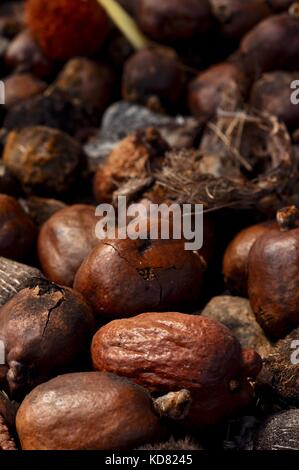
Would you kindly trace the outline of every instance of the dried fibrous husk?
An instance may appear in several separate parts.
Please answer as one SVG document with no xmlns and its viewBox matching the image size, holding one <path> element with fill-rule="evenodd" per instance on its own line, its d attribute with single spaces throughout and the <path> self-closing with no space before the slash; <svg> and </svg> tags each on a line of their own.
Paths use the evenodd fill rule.
<svg viewBox="0 0 299 470">
<path fill-rule="evenodd" d="M 288 406 L 299 407 L 299 370 L 298 359 L 299 355 L 298 351 L 299 339 L 299 327 L 290 333 L 287 337 L 279 341 L 276 346 L 264 360 L 264 366 L 263 373 L 260 378 L 260 382 L 269 386 L 282 403 Z"/>
<path fill-rule="evenodd" d="M 22 289 L 24 284 L 33 278 L 43 278 L 42 273 L 36 268 L 19 263 L 3 257 L 0 257 L 0 306 L 3 305 L 18 292 Z"/>
<path fill-rule="evenodd" d="M 181 203 L 202 203 L 206 209 L 219 209 L 224 207 L 247 208 L 254 206 L 263 207 L 263 200 L 271 195 L 271 203 L 272 207 L 292 190 L 297 179 L 289 134 L 284 124 L 278 121 L 276 117 L 263 113 L 248 114 L 244 112 L 231 112 L 219 111 L 217 121 L 209 123 L 198 151 L 184 150 L 177 152 L 170 152 L 162 169 L 156 175 L 156 187 L 163 187 L 167 198 L 176 200 Z"/>
</svg>

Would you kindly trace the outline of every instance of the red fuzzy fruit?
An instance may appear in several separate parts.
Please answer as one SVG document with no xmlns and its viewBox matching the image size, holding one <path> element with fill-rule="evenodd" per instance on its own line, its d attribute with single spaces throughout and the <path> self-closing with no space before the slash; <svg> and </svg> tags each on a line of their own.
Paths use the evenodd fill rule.
<svg viewBox="0 0 299 470">
<path fill-rule="evenodd" d="M 108 29 L 108 20 L 106 14 L 99 4 L 96 0 L 58 0 L 27 0 L 26 6 L 27 22 L 29 27 L 36 38 L 47 57 L 54 60 L 66 60 L 77 55 L 82 55 L 86 56 L 94 54 L 102 45 L 107 35 Z"/>
</svg>

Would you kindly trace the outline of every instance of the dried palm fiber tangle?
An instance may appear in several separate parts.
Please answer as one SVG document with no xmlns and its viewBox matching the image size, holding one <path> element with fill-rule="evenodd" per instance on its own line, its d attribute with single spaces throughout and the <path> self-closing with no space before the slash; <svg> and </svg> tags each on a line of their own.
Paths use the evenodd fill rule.
<svg viewBox="0 0 299 470">
<path fill-rule="evenodd" d="M 230 112 L 219 110 L 216 120 L 209 123 L 204 134 L 199 150 L 184 150 L 177 152 L 171 152 L 167 155 L 164 167 L 155 174 L 155 186 L 157 190 L 162 187 L 166 197 L 175 200 L 180 203 L 202 203 L 206 210 L 216 210 L 224 207 L 245 208 L 262 204 L 264 198 L 271 196 L 273 205 L 286 197 L 293 189 L 298 176 L 295 170 L 295 166 L 289 134 L 284 124 L 278 121 L 276 117 L 263 113 L 247 113 L 243 111 L 234 111 Z"/>
</svg>

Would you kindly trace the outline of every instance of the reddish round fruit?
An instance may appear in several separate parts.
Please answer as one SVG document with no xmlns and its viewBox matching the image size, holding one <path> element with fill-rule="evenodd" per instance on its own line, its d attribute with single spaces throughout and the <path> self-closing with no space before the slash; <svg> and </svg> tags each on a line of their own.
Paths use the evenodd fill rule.
<svg viewBox="0 0 299 470">
<path fill-rule="evenodd" d="M 138 22 L 143 30 L 150 36 L 159 42 L 170 41 L 179 41 L 189 39 L 200 33 L 207 32 L 213 23 L 209 2 L 209 0 L 139 0 L 136 13 Z"/>
<path fill-rule="evenodd" d="M 95 215 L 96 208 L 88 205 L 78 204 L 63 209 L 57 212 L 45 222 L 40 232 L 38 240 L 38 255 L 44 272 L 48 279 L 59 284 L 71 287 L 76 273 L 84 259 L 89 253 L 98 241 L 95 234 L 95 227 L 98 219 Z"/>
<path fill-rule="evenodd" d="M 188 89 L 188 104 L 192 114 L 201 118 L 209 119 L 214 115 L 219 107 L 224 106 L 230 97 L 233 105 L 238 106 L 243 102 L 243 95 L 247 86 L 246 77 L 240 66 L 227 62 L 223 63 L 217 64 L 200 73 L 195 79 L 190 82 Z"/>
<path fill-rule="evenodd" d="M 125 379 L 112 374 L 93 372 L 76 373 L 61 375 L 37 387 L 26 397 L 18 411 L 16 426 L 23 450 L 124 450 L 133 449 L 139 445 L 154 441 L 164 435 L 159 418 L 154 412 L 150 396 L 145 390 Z"/>
<path fill-rule="evenodd" d="M 270 230 L 257 239 L 250 251 L 248 265 L 248 287 L 250 303 L 258 321 L 266 333 L 274 339 L 282 338 L 294 328 L 299 326 L 299 294 L 298 290 L 299 280 L 299 229 L 295 222 L 299 217 L 299 212 L 295 205 L 277 212 L 277 220 L 281 230 Z"/>
<path fill-rule="evenodd" d="M 0 194 L 0 256 L 18 260 L 25 259 L 28 254 L 32 249 L 35 236 L 35 228 L 31 219 L 24 211 L 15 198 L 2 194 Z"/>
<path fill-rule="evenodd" d="M 125 64 L 122 85 L 123 99 L 142 103 L 155 110 L 175 109 L 181 99 L 184 89 L 185 75 L 177 55 L 174 50 L 162 47 L 149 47 L 141 50 L 132 55 Z"/>
<path fill-rule="evenodd" d="M 42 49 L 47 57 L 54 60 L 66 60 L 77 55 L 91 55 L 98 51 L 107 36 L 108 28 L 108 22 L 106 14 L 102 8 L 96 0 L 76 0 L 76 3 L 72 0 L 28 0 L 26 4 L 27 21 L 30 29 L 38 41 Z"/>
<path fill-rule="evenodd" d="M 5 88 L 5 104 L 8 108 L 25 100 L 37 95 L 41 94 L 47 87 L 46 83 L 38 79 L 33 75 L 26 73 L 20 74 L 14 74 L 9 76 L 4 80 Z"/>
<path fill-rule="evenodd" d="M 116 320 L 99 329 L 93 338 L 91 350 L 93 364 L 96 369 L 112 372 L 127 377 L 154 393 L 163 393 L 185 389 L 190 391 L 192 399 L 190 410 L 186 418 L 186 424 L 196 427 L 215 423 L 225 416 L 229 416 L 250 402 L 252 395 L 252 390 L 247 377 L 255 378 L 261 368 L 261 358 L 251 349 L 242 350 L 239 343 L 230 330 L 216 321 L 197 315 L 191 315 L 174 312 L 154 312 L 139 315 L 129 319 Z"/>
<path fill-rule="evenodd" d="M 132 316 L 147 311 L 165 311 L 177 308 L 186 311 L 196 308 L 200 299 L 203 274 L 205 267 L 201 256 L 196 252 L 185 250 L 184 240 L 146 240 L 125 238 L 127 239 L 104 240 L 95 247 L 83 262 L 75 277 L 74 288 L 80 292 L 90 303 L 98 316 L 110 319 Z"/>
<path fill-rule="evenodd" d="M 239 232 L 231 242 L 226 249 L 223 260 L 223 272 L 226 284 L 233 293 L 245 296 L 248 296 L 248 288 L 247 284 L 248 280 L 248 263 L 249 253 L 256 240 L 262 235 L 272 229 L 277 228 L 277 224 L 274 222 L 267 222 L 248 227 Z"/>
</svg>

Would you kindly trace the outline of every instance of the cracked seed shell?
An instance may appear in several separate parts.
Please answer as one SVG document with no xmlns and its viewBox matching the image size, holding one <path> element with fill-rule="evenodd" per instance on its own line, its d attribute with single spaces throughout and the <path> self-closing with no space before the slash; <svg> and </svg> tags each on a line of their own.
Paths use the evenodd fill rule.
<svg viewBox="0 0 299 470">
<path fill-rule="evenodd" d="M 185 250 L 184 240 L 133 240 L 128 239 L 107 240 L 101 241 L 91 252 L 83 262 L 75 277 L 74 288 L 80 292 L 90 303 L 98 316 L 110 319 L 132 316 L 147 311 L 166 311 L 179 308 L 183 311 L 189 311 L 196 306 L 200 298 L 203 273 L 205 268 L 204 263 L 200 255 L 196 252 Z"/>
<path fill-rule="evenodd" d="M 6 378 L 10 393 L 14 396 L 22 396 L 40 383 L 79 364 L 86 356 L 88 345 L 94 331 L 94 318 L 92 312 L 79 293 L 67 288 L 60 287 L 45 280 L 34 279 L 29 281 L 30 287 L 25 288 L 20 291 L 0 309 L 0 338 L 4 343 L 8 370 Z"/>
</svg>

